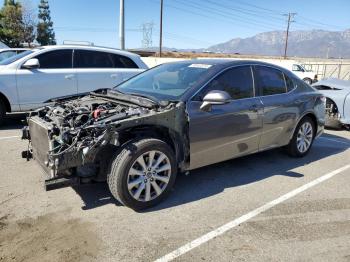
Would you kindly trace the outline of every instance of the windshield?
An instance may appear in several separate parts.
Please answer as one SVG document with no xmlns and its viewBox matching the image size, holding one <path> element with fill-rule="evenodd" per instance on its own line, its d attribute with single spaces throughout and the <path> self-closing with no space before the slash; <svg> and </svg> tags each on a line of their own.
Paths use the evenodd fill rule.
<svg viewBox="0 0 350 262">
<path fill-rule="evenodd" d="M 0 55 L 0 61 L 2 61 L 9 58 L 10 57 L 15 56 L 17 53 L 14 51 L 3 51 L 5 52 L 1 52 Z"/>
<path fill-rule="evenodd" d="M 0 62 L 0 65 L 8 65 L 32 53 L 34 52 L 32 50 L 28 50 L 28 51 L 23 52 L 19 54 L 6 59 Z"/>
<path fill-rule="evenodd" d="M 191 62 L 186 63 L 164 64 L 156 67 L 138 75 L 123 83 L 116 87 L 115 90 L 128 94 L 136 94 L 153 97 L 160 101 L 164 100 L 171 101 L 176 101 L 189 89 L 195 85 L 198 81 L 209 69 L 213 65 L 207 64 L 198 64 Z"/>
</svg>

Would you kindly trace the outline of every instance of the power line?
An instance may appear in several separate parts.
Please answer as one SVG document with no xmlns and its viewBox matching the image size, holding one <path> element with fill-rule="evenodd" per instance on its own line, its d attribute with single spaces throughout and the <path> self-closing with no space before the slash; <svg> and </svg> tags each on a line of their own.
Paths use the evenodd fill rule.
<svg viewBox="0 0 350 262">
<path fill-rule="evenodd" d="M 282 15 L 283 15 L 283 12 L 276 10 L 274 10 L 266 8 L 256 5 L 248 3 L 247 3 L 237 0 L 234 1 L 239 3 L 239 4 L 253 7 L 257 9 L 263 10 L 263 11 L 275 14 Z"/>
<path fill-rule="evenodd" d="M 196 13 L 187 9 L 183 9 L 181 8 L 168 5 L 169 6 L 173 8 L 178 9 L 185 12 L 189 12 L 198 15 L 203 16 L 210 19 L 214 19 L 215 21 L 219 20 L 232 24 L 232 23 L 236 24 L 238 23 L 243 25 L 247 27 L 250 27 L 256 29 L 257 27 L 262 28 L 266 30 L 276 30 L 276 29 L 275 25 L 267 24 L 266 21 L 263 25 L 260 21 L 255 21 L 249 18 L 246 18 L 238 15 L 234 15 L 234 16 L 230 13 L 210 7 L 203 5 L 198 5 L 194 3 L 190 3 L 189 1 L 182 2 L 180 2 L 184 0 L 173 0 L 180 3 L 182 3 L 181 4 L 189 7 L 196 8 L 196 11 L 200 10 L 205 11 L 206 15 L 201 14 L 203 13 Z M 229 20 L 224 20 L 225 18 Z M 212 16 L 215 15 L 217 16 Z M 241 20 L 244 19 L 246 20 Z"/>
<path fill-rule="evenodd" d="M 213 1 L 209 0 L 207 0 L 205 1 L 213 5 L 218 6 L 226 10 L 228 9 L 232 11 L 250 16 L 258 19 L 261 17 L 266 22 L 267 19 L 271 19 L 279 21 L 284 21 L 280 14 L 278 16 L 280 17 L 275 17 L 270 14 L 262 14 L 261 11 L 256 11 L 242 8 L 238 7 L 232 7 L 232 3 L 229 4 L 231 5 L 227 5 Z M 253 18 L 249 18 L 245 17 L 250 20 Z"/>
<path fill-rule="evenodd" d="M 203 4 L 203 2 L 201 6 L 193 1 L 187 0 L 173 0 L 179 2 L 181 2 L 180 3 L 197 9 L 202 10 L 211 14 L 213 13 L 218 15 L 221 17 L 225 17 L 236 22 L 238 21 L 242 23 L 249 24 L 261 27 L 262 23 L 262 22 L 252 18 L 246 17 L 241 14 L 231 14 L 233 13 L 226 10 L 231 8 L 230 7 L 221 5 L 215 2 L 213 2 L 209 0 L 207 0 L 207 4 L 208 3 L 215 6 L 215 8 Z M 265 19 L 264 24 L 264 26 L 269 29 L 273 29 L 274 30 L 276 26 L 275 24 L 267 23 Z M 234 9 L 233 9 L 236 13 L 238 11 Z M 219 9 L 221 8 L 225 9 L 223 10 Z"/>
<path fill-rule="evenodd" d="M 345 28 L 339 26 L 326 23 L 325 23 L 312 19 L 302 16 L 297 16 L 299 17 L 303 20 L 308 22 L 305 22 L 301 23 L 299 22 L 301 24 L 313 26 L 315 25 L 324 27 L 333 28 L 331 29 L 335 28 L 338 28 L 344 30 Z"/>
</svg>

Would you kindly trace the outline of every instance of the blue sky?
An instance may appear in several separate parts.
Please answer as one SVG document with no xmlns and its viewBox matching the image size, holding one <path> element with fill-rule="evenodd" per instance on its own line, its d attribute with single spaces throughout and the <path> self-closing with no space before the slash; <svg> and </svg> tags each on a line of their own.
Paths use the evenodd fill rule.
<svg viewBox="0 0 350 262">
<path fill-rule="evenodd" d="M 295 21 L 291 26 L 291 30 L 320 29 L 337 31 L 350 28 L 350 0 L 321 1 L 317 0 L 290 0 L 286 1 L 276 0 L 164 0 L 164 21 L 163 25 L 164 35 L 163 45 L 168 47 L 185 48 L 196 48 L 207 47 L 213 44 L 220 43 L 238 37 L 249 37 L 261 32 L 276 30 L 285 30 L 286 25 L 285 18 L 282 14 L 290 12 L 296 12 Z M 58 44 L 65 40 L 71 40 L 90 41 L 97 45 L 118 47 L 119 7 L 119 0 L 49 0 L 53 20 Z M 158 47 L 159 23 L 159 0 L 125 0 L 126 28 L 126 48 L 132 48 L 141 47 L 142 35 L 140 28 L 143 23 L 153 22 L 153 45 Z M 39 0 L 23 0 L 31 3 L 35 8 Z"/>
</svg>

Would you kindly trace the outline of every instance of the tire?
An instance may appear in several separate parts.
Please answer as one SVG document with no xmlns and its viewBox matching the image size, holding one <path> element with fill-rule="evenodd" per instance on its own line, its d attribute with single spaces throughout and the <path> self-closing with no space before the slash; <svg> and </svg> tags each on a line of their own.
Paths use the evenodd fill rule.
<svg viewBox="0 0 350 262">
<path fill-rule="evenodd" d="M 6 108 L 3 102 L 0 100 L 0 126 L 3 124 L 6 116 Z"/>
<path fill-rule="evenodd" d="M 312 84 L 312 79 L 308 78 L 304 78 L 303 81 L 310 85 Z"/>
<path fill-rule="evenodd" d="M 290 142 L 287 146 L 286 148 L 289 155 L 293 157 L 303 157 L 308 154 L 312 146 L 316 132 L 315 131 L 315 124 L 313 120 L 309 117 L 304 117 L 298 124 L 296 128 L 292 138 Z M 300 133 L 303 133 L 302 129 L 303 127 L 306 131 L 305 127 L 307 127 L 311 128 L 311 132 L 307 131 L 305 136 L 302 139 Z M 298 140 L 299 140 L 301 139 L 300 143 L 304 142 L 307 146 L 307 148 L 301 147 L 303 146 L 298 145 Z M 306 142 L 309 141 L 309 144 Z"/>
<path fill-rule="evenodd" d="M 113 196 L 124 205 L 135 210 L 141 210 L 156 205 L 168 195 L 175 181 L 177 169 L 174 151 L 166 143 L 157 139 L 149 138 L 132 141 L 122 147 L 111 164 L 110 172 L 107 178 L 109 188 Z M 153 162 L 148 160 L 153 158 Z M 158 169 L 153 169 L 153 167 L 158 167 Z M 153 163 L 150 168 L 150 162 Z M 142 167 L 146 165 L 146 169 Z M 158 171 L 163 169 L 166 171 Z"/>
</svg>

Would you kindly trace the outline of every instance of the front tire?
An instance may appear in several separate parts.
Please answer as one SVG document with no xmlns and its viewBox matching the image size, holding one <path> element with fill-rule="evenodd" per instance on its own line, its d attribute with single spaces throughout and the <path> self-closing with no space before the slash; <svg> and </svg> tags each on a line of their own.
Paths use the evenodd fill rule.
<svg viewBox="0 0 350 262">
<path fill-rule="evenodd" d="M 175 157 L 173 150 L 164 142 L 157 139 L 149 138 L 132 141 L 124 146 L 118 153 L 111 165 L 111 171 L 107 179 L 110 191 L 115 198 L 124 205 L 136 210 L 141 210 L 156 205 L 168 195 L 175 181 L 177 171 Z"/>
<path fill-rule="evenodd" d="M 315 129 L 315 125 L 313 121 L 310 117 L 304 117 L 299 123 L 290 142 L 287 146 L 287 151 L 290 156 L 295 157 L 303 157 L 308 154 L 310 150 L 313 143 L 315 134 L 316 134 Z"/>
<path fill-rule="evenodd" d="M 6 108 L 3 102 L 0 100 L 0 126 L 3 124 L 6 116 Z"/>
</svg>

